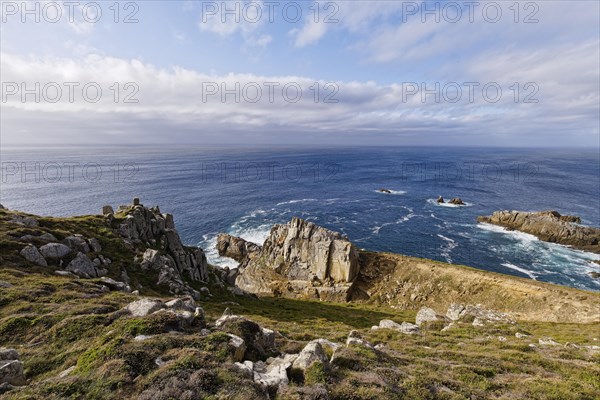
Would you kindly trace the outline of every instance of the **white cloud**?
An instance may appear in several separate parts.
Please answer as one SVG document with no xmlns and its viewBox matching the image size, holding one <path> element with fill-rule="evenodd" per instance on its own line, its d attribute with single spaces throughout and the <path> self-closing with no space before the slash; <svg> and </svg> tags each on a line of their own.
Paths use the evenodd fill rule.
<svg viewBox="0 0 600 400">
<path fill-rule="evenodd" d="M 595 43 L 586 43 L 577 48 L 564 48 L 561 56 L 555 57 L 553 63 L 545 61 L 549 54 L 541 53 L 517 63 L 507 55 L 482 60 L 465 72 L 475 79 L 498 76 L 505 91 L 501 101 L 491 104 L 478 95 L 473 103 L 467 102 L 467 96 L 457 103 L 427 101 L 423 103 L 419 95 L 404 96 L 402 83 L 382 85 L 372 81 L 338 82 L 339 90 L 334 97 L 338 103 L 322 103 L 326 96 L 334 92 L 334 87 L 325 88 L 325 82 L 306 77 L 235 74 L 216 76 L 178 67 L 161 69 L 135 59 L 131 60 L 95 55 L 77 59 L 19 56 L 2 52 L 3 83 L 25 83 L 30 90 L 37 81 L 43 86 L 48 83 L 78 82 L 74 102 L 69 102 L 66 88 L 60 101 L 53 103 L 43 100 L 36 103 L 30 94 L 23 103 L 19 95 L 8 96 L 2 104 L 3 114 L 2 140 L 7 143 L 31 140 L 41 142 L 137 141 L 141 137 L 150 142 L 179 140 L 224 142 L 235 140 L 242 132 L 247 139 L 277 142 L 293 141 L 300 135 L 315 141 L 373 143 L 410 138 L 414 141 L 445 143 L 452 138 L 463 144 L 485 144 L 496 139 L 506 145 L 516 138 L 521 143 L 557 137 L 576 131 L 585 143 L 598 141 L 597 116 L 598 92 L 588 84 L 598 80 L 597 61 L 593 61 Z M 539 104 L 514 103 L 509 87 L 514 79 L 526 78 L 529 62 L 538 63 L 536 74 L 540 79 Z M 84 100 L 81 90 L 84 84 L 94 82 L 104 91 L 96 104 Z M 589 73 L 567 79 L 569 60 L 578 59 Z M 303 97 L 297 102 L 291 102 L 296 93 L 290 85 L 287 99 L 281 90 L 286 83 L 302 88 Z M 134 92 L 135 86 L 123 87 L 131 81 L 140 89 L 135 95 L 139 103 L 123 103 L 125 96 Z M 119 82 L 119 103 L 114 100 L 114 82 Z M 274 87 L 273 100 L 269 99 L 269 87 Z M 320 89 L 315 103 L 315 81 Z M 234 90 L 223 98 L 223 89 Z M 256 99 L 257 86 L 263 95 Z M 549 94 L 542 83 L 551 85 Z"/>
<path fill-rule="evenodd" d="M 295 47 L 301 47 L 318 42 L 325 34 L 327 31 L 327 24 L 323 22 L 315 22 L 313 17 L 309 17 L 301 29 L 294 29 L 290 31 L 290 35 L 295 36 Z"/>
</svg>

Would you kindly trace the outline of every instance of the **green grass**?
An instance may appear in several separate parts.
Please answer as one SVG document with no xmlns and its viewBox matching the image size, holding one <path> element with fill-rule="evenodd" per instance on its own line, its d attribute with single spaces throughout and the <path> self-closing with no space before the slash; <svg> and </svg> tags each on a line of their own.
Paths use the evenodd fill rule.
<svg viewBox="0 0 600 400">
<path fill-rule="evenodd" d="M 266 390 L 234 369 L 228 335 L 218 331 L 202 337 L 198 326 L 182 332 L 167 333 L 173 322 L 160 316 L 141 318 L 124 317 L 119 310 L 138 297 L 126 293 L 102 291 L 98 281 L 55 276 L 50 269 L 27 264 L 18 254 L 23 245 L 12 238 L 18 235 L 51 232 L 60 239 L 74 233 L 98 238 L 103 248 L 102 254 L 112 259 L 109 275 L 117 279 L 125 268 L 133 281 L 143 286 L 142 294 L 168 298 L 167 293 L 152 285 L 156 278 L 135 269 L 133 254 L 104 222 L 103 217 L 41 218 L 38 228 L 25 228 L 9 223 L 10 213 L 0 210 L 0 280 L 13 286 L 0 289 L 0 347 L 15 347 L 21 355 L 30 384 L 24 388 L 6 393 L 3 398 L 92 399 L 135 398 L 146 399 L 181 398 L 177 388 L 188 388 L 204 399 L 231 399 L 266 398 Z M 383 319 L 414 322 L 415 312 L 399 310 L 383 305 L 360 303 L 338 303 L 280 298 L 235 297 L 214 282 L 208 286 L 214 298 L 199 304 L 204 308 L 208 322 L 216 320 L 227 308 L 281 334 L 275 341 L 279 349 L 297 354 L 310 339 L 323 338 L 344 343 L 350 330 L 358 330 L 366 340 L 383 346 L 379 351 L 358 346 L 344 347 L 337 351 L 331 367 L 316 362 L 277 397 L 289 399 L 317 398 L 318 390 L 328 390 L 331 399 L 591 399 L 600 398 L 600 354 L 582 346 L 600 344 L 600 327 L 596 324 L 574 324 L 521 321 L 514 325 L 479 327 L 464 324 L 442 333 L 434 323 L 417 335 L 405 335 L 389 329 L 369 330 Z M 580 348 L 528 346 L 543 336 L 549 336 L 561 343 L 576 343 Z M 59 373 L 72 366 L 77 367 L 69 376 L 58 378 Z M 155 335 L 145 341 L 134 341 L 134 336 Z M 530 338 L 516 339 L 515 332 L 531 334 Z M 497 336 L 507 338 L 502 343 Z"/>
</svg>

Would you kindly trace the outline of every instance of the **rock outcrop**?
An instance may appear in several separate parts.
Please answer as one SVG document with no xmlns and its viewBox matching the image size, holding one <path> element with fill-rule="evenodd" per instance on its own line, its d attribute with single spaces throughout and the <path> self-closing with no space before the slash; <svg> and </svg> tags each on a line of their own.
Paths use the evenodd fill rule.
<svg viewBox="0 0 600 400">
<path fill-rule="evenodd" d="M 556 211 L 530 212 L 513 211 L 496 211 L 490 216 L 481 216 L 477 218 L 478 222 L 490 223 L 534 235 L 544 241 L 568 245 L 578 249 L 600 253 L 600 228 L 588 227 L 577 225 L 580 221 L 579 217 L 573 216 L 564 216 Z"/>
<path fill-rule="evenodd" d="M 89 257 L 83 253 L 79 252 L 75 258 L 70 262 L 66 268 L 66 271 L 71 272 L 76 275 L 83 278 L 94 278 L 102 276 L 106 274 L 106 270 L 104 269 L 97 268 Z"/>
<path fill-rule="evenodd" d="M 359 262 L 358 251 L 350 241 L 342 235 L 298 218 L 294 218 L 287 224 L 274 226 L 262 247 L 251 245 L 239 238 L 221 236 L 221 254 L 230 254 L 236 257 L 246 254 L 241 260 L 239 271 L 235 284 L 243 290 L 250 293 L 296 297 L 310 297 L 330 300 L 345 301 L 349 299 L 353 283 L 359 273 Z M 229 251 L 232 244 L 235 250 Z"/>
<path fill-rule="evenodd" d="M 158 207 L 147 208 L 139 204 L 119 207 L 119 233 L 124 240 L 131 245 L 139 247 L 143 253 L 138 260 L 143 270 L 154 270 L 158 272 L 159 278 L 158 283 L 167 285 L 172 294 L 185 294 L 199 296 L 199 293 L 186 284 L 183 278 L 186 276 L 193 281 L 206 281 L 208 277 L 208 265 L 205 253 L 202 249 L 195 247 L 188 247 L 184 246 L 176 230 L 172 214 L 162 214 Z"/>
<path fill-rule="evenodd" d="M 247 257 L 260 252 L 261 247 L 256 244 L 246 241 L 243 239 L 227 234 L 219 234 L 217 241 L 217 249 L 220 256 L 231 258 L 239 262 L 241 262 Z"/>
</svg>

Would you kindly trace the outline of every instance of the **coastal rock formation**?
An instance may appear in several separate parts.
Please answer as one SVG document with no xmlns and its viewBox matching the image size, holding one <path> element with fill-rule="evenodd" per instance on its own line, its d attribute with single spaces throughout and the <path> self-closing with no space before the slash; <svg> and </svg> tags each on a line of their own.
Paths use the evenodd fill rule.
<svg viewBox="0 0 600 400">
<path fill-rule="evenodd" d="M 157 270 L 159 274 L 159 284 L 167 284 L 172 294 L 192 294 L 198 296 L 197 292 L 184 282 L 183 277 L 187 276 L 194 281 L 206 281 L 208 277 L 208 263 L 204 252 L 200 248 L 184 246 L 175 227 L 172 214 L 162 214 L 158 207 L 146 208 L 137 201 L 137 205 L 119 207 L 119 213 L 120 221 L 118 230 L 122 238 L 133 246 L 140 246 L 144 251 L 139 262 L 143 270 Z"/>
<path fill-rule="evenodd" d="M 383 193 L 389 194 L 393 193 L 388 189 L 382 188 L 378 190 L 378 192 Z"/>
<path fill-rule="evenodd" d="M 534 235 L 544 241 L 568 245 L 578 249 L 600 253 L 600 228 L 588 227 L 577 225 L 580 221 L 580 218 L 575 216 L 563 216 L 556 211 L 531 212 L 513 211 L 496 211 L 490 216 L 481 216 L 477 218 L 478 222 L 490 223 Z"/>
<path fill-rule="evenodd" d="M 217 249 L 220 256 L 231 258 L 239 262 L 241 262 L 250 255 L 260 252 L 261 247 L 256 244 L 246 241 L 243 239 L 227 234 L 220 234 L 217 239 Z"/>
<path fill-rule="evenodd" d="M 294 218 L 287 224 L 274 226 L 262 247 L 247 243 L 241 239 L 222 235 L 219 244 L 220 254 L 234 256 L 241 260 L 240 271 L 236 279 L 236 285 L 243 290 L 251 293 L 299 297 L 303 296 L 344 301 L 348 299 L 352 285 L 359 272 L 358 252 L 352 243 L 340 234 L 298 218 Z M 240 256 L 245 253 L 245 258 Z"/>
</svg>

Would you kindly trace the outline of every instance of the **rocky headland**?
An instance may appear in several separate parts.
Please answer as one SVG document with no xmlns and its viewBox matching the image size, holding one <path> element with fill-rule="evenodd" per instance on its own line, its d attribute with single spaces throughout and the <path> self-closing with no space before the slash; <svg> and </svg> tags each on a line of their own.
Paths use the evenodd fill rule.
<svg viewBox="0 0 600 400">
<path fill-rule="evenodd" d="M 579 217 L 575 216 L 562 215 L 556 211 L 531 212 L 515 211 L 496 211 L 490 216 L 481 216 L 477 218 L 478 222 L 488 223 L 504 227 L 511 230 L 516 230 L 533 235 L 544 241 L 570 246 L 577 249 L 591 252 L 600 253 L 600 228 L 583 226 L 579 225 L 581 221 Z"/>
<path fill-rule="evenodd" d="M 298 218 L 273 227 L 265 243 L 256 244 L 225 234 L 218 236 L 217 251 L 240 262 L 239 269 L 227 270 L 208 264 L 203 249 L 183 244 L 175 227 L 173 216 L 135 201 L 119 208 L 103 207 L 101 215 L 61 218 L 43 217 L 0 208 L 0 396 L 9 399 L 27 398 L 166 399 L 437 399 L 462 398 L 595 399 L 600 392 L 599 342 L 600 296 L 595 293 L 423 259 L 361 250 L 343 235 Z"/>
</svg>

